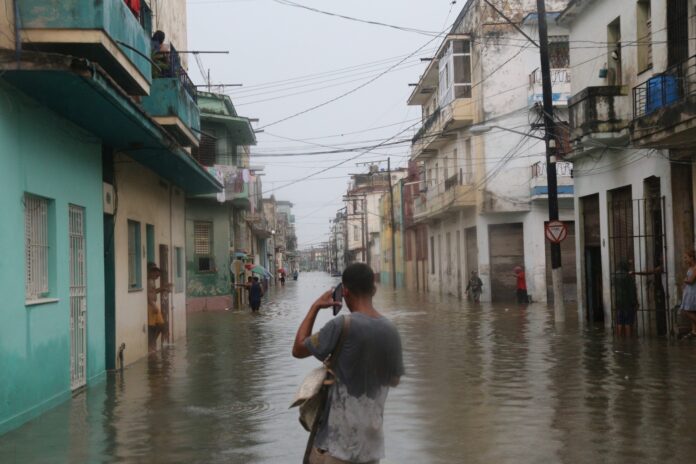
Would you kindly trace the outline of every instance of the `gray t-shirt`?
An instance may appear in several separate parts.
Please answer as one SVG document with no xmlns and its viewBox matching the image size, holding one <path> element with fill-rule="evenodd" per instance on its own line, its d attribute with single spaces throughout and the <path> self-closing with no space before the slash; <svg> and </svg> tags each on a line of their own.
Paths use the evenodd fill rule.
<svg viewBox="0 0 696 464">
<path fill-rule="evenodd" d="M 383 416 L 384 406 L 392 379 L 401 377 L 404 372 L 400 337 L 396 327 L 385 317 L 374 318 L 358 313 L 350 314 L 349 332 L 333 369 L 337 377 L 336 383 L 330 388 L 328 402 L 315 441 L 315 446 L 328 451 L 331 456 L 351 462 L 367 462 L 384 458 Z M 316 358 L 323 361 L 334 350 L 343 328 L 344 315 L 331 320 L 321 330 L 305 340 L 305 345 Z"/>
</svg>

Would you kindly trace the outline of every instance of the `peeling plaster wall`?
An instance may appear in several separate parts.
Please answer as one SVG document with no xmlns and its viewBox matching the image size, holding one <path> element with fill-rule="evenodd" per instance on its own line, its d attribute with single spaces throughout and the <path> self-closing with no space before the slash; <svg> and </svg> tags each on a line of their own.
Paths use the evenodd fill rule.
<svg viewBox="0 0 696 464">
<path fill-rule="evenodd" d="M 187 50 L 188 45 L 187 36 L 187 15 L 186 0 L 148 0 L 153 13 L 153 31 L 162 30 L 166 35 L 166 41 L 172 43 L 177 50 Z M 181 57 L 184 67 L 188 69 L 188 55 L 184 53 Z"/>
</svg>

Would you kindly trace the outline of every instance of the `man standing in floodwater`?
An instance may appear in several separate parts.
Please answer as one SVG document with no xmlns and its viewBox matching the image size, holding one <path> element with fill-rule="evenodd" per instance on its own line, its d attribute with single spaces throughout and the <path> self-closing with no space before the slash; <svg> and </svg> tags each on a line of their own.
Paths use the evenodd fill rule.
<svg viewBox="0 0 696 464">
<path fill-rule="evenodd" d="M 374 464 L 384 457 L 383 412 L 389 388 L 397 386 L 404 371 L 400 336 L 395 326 L 373 307 L 373 297 L 376 291 L 373 271 L 367 264 L 355 263 L 346 268 L 342 276 L 343 296 L 351 314 L 334 318 L 318 332 L 311 335 L 317 314 L 323 308 L 330 308 L 338 303 L 333 300 L 332 289 L 321 295 L 311 307 L 297 332 L 292 352 L 296 358 L 305 358 L 313 355 L 323 362 L 334 350 L 343 330 L 347 330 L 340 353 L 333 363 L 336 381 L 329 389 L 327 404 L 319 420 L 317 432 L 310 457 L 310 464 L 344 464 L 353 463 Z M 349 318 L 345 326 L 343 318 Z"/>
</svg>

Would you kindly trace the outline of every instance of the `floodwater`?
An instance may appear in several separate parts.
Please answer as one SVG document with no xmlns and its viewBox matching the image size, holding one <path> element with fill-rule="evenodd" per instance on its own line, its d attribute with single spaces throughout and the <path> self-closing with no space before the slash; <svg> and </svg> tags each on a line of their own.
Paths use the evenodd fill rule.
<svg viewBox="0 0 696 464">
<path fill-rule="evenodd" d="M 377 306 L 396 323 L 402 335 L 406 373 L 399 387 L 391 391 L 385 414 L 386 463 L 679 463 L 696 462 L 696 343 L 653 339 L 617 340 L 600 328 L 579 327 L 572 315 L 564 325 L 554 326 L 551 309 L 537 304 L 522 310 L 515 306 L 473 306 L 449 297 L 424 296 L 381 287 L 377 295 Z M 269 293 L 259 315 L 243 311 L 193 314 L 189 318 L 188 339 L 124 369 L 17 430 L 0 437 L 0 463 L 300 463 L 307 435 L 297 422 L 297 410 L 287 408 L 303 375 L 317 364 L 312 359 L 296 360 L 289 355 L 295 332 L 311 302 L 337 280 L 320 273 L 302 273 L 299 280 Z M 328 311 L 319 316 L 318 325 L 330 318 Z"/>
</svg>

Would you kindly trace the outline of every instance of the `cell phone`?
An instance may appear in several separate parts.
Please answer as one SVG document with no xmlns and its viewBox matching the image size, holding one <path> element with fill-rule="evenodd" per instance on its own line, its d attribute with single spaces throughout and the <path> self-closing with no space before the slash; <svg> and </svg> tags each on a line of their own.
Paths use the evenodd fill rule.
<svg viewBox="0 0 696 464">
<path fill-rule="evenodd" d="M 338 301 L 343 302 L 343 290 L 342 283 L 339 283 L 334 289 L 332 296 L 333 301 Z M 342 304 L 333 307 L 333 315 L 335 316 L 339 313 L 342 308 Z"/>
</svg>

